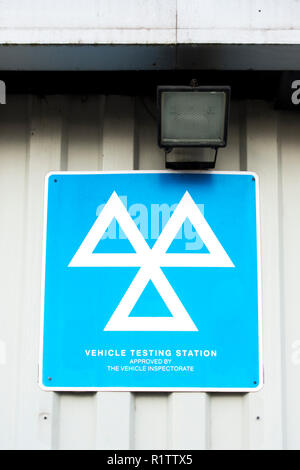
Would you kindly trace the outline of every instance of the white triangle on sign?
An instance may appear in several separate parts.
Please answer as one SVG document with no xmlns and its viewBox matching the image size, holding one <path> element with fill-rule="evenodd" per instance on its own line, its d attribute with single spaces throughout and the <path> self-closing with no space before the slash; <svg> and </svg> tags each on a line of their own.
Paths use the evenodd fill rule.
<svg viewBox="0 0 300 470">
<path fill-rule="evenodd" d="M 104 329 L 106 331 L 198 331 L 198 330 L 176 293 L 160 268 L 147 265 L 140 269 Z M 130 314 L 147 285 L 150 280 L 151 280 L 171 313 L 173 317 L 129 317 Z"/>
<path fill-rule="evenodd" d="M 186 192 L 163 229 L 152 250 L 152 256 L 158 254 L 160 258 L 159 265 L 163 267 L 234 267 L 234 265 L 196 204 L 188 192 Z M 184 222 L 188 218 L 204 244 L 210 253 L 166 253 Z"/>
<path fill-rule="evenodd" d="M 100 267 L 141 266 L 141 257 L 139 253 L 143 253 L 150 249 L 141 233 L 118 196 L 114 191 L 80 246 L 70 263 L 68 267 Z M 126 235 L 129 241 L 137 253 L 94 253 L 94 251 L 105 232 L 114 218 L 116 219 L 120 227 Z"/>
<path fill-rule="evenodd" d="M 188 192 L 185 193 L 152 249 L 148 245 L 117 194 L 113 192 L 110 198 L 70 262 L 69 267 L 140 267 L 140 269 L 105 327 L 104 331 L 199 331 L 161 269 L 161 267 L 235 267 L 199 209 Z M 150 280 L 152 281 L 171 313 L 173 317 L 129 317 L 131 312 Z M 210 253 L 166 253 L 166 252 L 187 217 L 189 219 Z M 121 228 L 137 253 L 94 253 L 95 249 L 113 218 L 117 220 Z"/>
</svg>

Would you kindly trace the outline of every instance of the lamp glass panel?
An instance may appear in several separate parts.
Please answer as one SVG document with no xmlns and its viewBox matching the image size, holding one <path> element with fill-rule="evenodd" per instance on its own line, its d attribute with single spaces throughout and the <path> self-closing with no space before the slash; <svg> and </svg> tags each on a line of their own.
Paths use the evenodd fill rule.
<svg viewBox="0 0 300 470">
<path fill-rule="evenodd" d="M 216 92 L 207 91 L 195 92 L 180 91 L 174 92 L 162 92 L 161 113 L 161 139 L 163 145 L 213 145 L 223 144 L 224 136 L 226 106 L 226 96 L 225 92 L 216 91 Z"/>
</svg>

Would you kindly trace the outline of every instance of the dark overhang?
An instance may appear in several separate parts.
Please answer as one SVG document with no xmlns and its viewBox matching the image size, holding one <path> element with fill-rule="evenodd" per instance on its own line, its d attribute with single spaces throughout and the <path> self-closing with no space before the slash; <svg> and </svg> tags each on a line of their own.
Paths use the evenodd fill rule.
<svg viewBox="0 0 300 470">
<path fill-rule="evenodd" d="M 271 71 L 300 70 L 300 45 L 296 44 L 291 45 L 247 44 L 238 45 L 234 44 L 170 45 L 10 45 L 0 45 L 0 71 L 83 71 L 176 70 L 267 70 Z"/>
</svg>

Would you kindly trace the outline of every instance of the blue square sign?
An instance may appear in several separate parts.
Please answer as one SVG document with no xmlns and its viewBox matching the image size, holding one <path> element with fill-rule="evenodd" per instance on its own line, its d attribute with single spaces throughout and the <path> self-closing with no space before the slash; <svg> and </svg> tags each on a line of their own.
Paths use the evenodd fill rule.
<svg viewBox="0 0 300 470">
<path fill-rule="evenodd" d="M 258 218 L 258 180 L 255 174 L 244 172 L 163 172 L 58 172 L 47 175 L 45 197 L 43 308 L 41 339 L 40 384 L 44 390 L 74 390 L 223 391 L 256 391 L 262 386 L 259 235 Z"/>
</svg>

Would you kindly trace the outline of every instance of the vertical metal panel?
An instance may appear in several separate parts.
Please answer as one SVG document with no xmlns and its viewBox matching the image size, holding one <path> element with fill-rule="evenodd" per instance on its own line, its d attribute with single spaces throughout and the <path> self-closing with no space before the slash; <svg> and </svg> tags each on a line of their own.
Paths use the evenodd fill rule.
<svg viewBox="0 0 300 470">
<path fill-rule="evenodd" d="M 1 307 L 0 324 L 0 338 L 4 355 L 1 361 L 0 370 L 0 414 L 1 418 L 0 435 L 0 447 L 6 449 L 14 448 L 16 440 L 16 429 L 19 380 L 20 366 L 19 356 L 20 352 L 20 326 L 22 305 L 21 300 L 21 294 L 24 264 L 23 260 L 25 223 L 24 212 L 26 203 L 25 199 L 27 186 L 27 145 L 28 141 L 27 98 L 19 98 L 13 97 L 10 107 L 2 106 L 3 110 L 0 114 L 0 146 L 1 150 L 0 163 L 0 209 L 1 231 L 0 256 Z M 10 194 L 8 203 L 8 194 Z"/>
<path fill-rule="evenodd" d="M 283 423 L 284 417 L 282 407 L 283 403 L 284 377 L 281 370 L 287 366 L 283 361 L 282 353 L 285 340 L 282 325 L 281 287 L 283 280 L 280 257 L 282 253 L 280 227 L 282 223 L 282 215 L 280 209 L 281 191 L 279 179 L 280 175 L 280 155 L 278 145 L 280 141 L 280 125 L 278 121 L 278 115 L 269 104 L 261 102 L 247 103 L 246 131 L 247 143 L 247 168 L 258 172 L 260 178 L 262 275 L 263 333 L 264 331 L 263 345 L 265 386 L 262 392 L 246 398 L 248 408 L 249 448 L 277 448 L 283 446 Z"/>
<path fill-rule="evenodd" d="M 299 117 L 295 118 L 292 113 L 284 113 L 280 120 L 280 174 L 281 196 L 280 206 L 281 214 L 281 245 L 280 249 L 282 276 L 282 315 L 281 330 L 283 335 L 282 348 L 282 357 L 285 365 L 283 378 L 286 383 L 284 394 L 283 410 L 285 417 L 285 440 L 290 448 L 299 448 L 300 444 L 299 430 L 300 410 L 299 404 L 300 388 L 300 362 L 299 358 L 300 346 L 299 286 L 300 274 L 300 250 L 299 246 L 300 234 L 300 208 L 299 203 L 300 199 L 300 160 L 299 156 L 300 142 L 300 132 Z M 299 351 L 298 356 L 294 356 L 295 352 Z"/>
<path fill-rule="evenodd" d="M 220 152 L 217 169 L 256 171 L 260 177 L 262 245 L 262 268 L 265 386 L 260 392 L 250 394 L 160 393 L 62 393 L 42 392 L 37 385 L 37 370 L 39 342 L 41 255 L 44 175 L 51 170 L 164 169 L 164 154 L 156 145 L 155 108 L 151 102 L 143 102 L 140 98 L 109 96 L 53 96 L 45 98 L 26 96 L 9 96 L 6 105 L 1 107 L 0 124 L 0 218 L 1 222 L 0 245 L 1 312 L 0 319 L 0 448 L 70 449 L 74 448 L 165 449 L 192 448 L 197 449 L 300 448 L 300 441 L 297 425 L 300 419 L 298 401 L 300 389 L 300 333 L 298 292 L 300 255 L 299 240 L 300 234 L 299 189 L 300 177 L 299 138 L 299 123 L 297 114 L 274 111 L 269 104 L 263 102 L 233 103 L 230 123 L 228 147 Z"/>
</svg>

